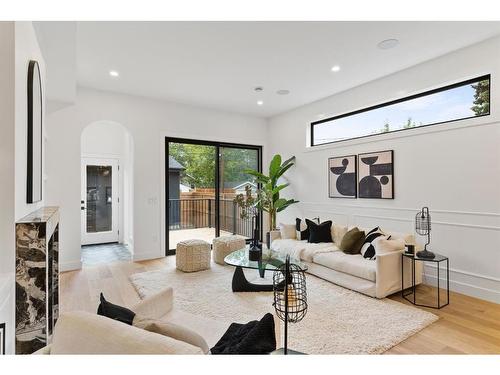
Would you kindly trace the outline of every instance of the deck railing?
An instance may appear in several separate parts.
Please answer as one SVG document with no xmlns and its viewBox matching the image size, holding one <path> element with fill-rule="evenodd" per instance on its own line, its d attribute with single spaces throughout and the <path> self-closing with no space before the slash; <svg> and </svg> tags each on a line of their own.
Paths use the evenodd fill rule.
<svg viewBox="0 0 500 375">
<path fill-rule="evenodd" d="M 170 199 L 168 207 L 169 223 L 169 230 L 175 230 L 205 228 L 210 228 L 215 227 L 215 207 L 216 203 L 214 198 L 201 198 L 197 199 Z M 252 237 L 252 218 L 241 219 L 241 209 L 232 199 L 220 199 L 220 228 L 221 230 L 244 236 L 248 238 Z"/>
</svg>

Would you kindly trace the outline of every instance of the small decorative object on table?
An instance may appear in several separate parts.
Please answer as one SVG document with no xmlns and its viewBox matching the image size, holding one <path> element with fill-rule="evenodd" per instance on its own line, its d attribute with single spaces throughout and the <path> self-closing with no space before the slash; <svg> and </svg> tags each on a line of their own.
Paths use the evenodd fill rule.
<svg viewBox="0 0 500 375">
<path fill-rule="evenodd" d="M 411 282 L 411 286 L 405 290 L 404 285 L 405 276 L 404 273 L 404 262 L 402 262 L 401 274 L 402 284 L 402 297 L 413 304 L 418 306 L 441 309 L 443 307 L 449 305 L 449 258 L 438 254 L 433 254 L 433 258 L 423 258 L 418 255 L 403 253 L 402 255 L 402 259 L 409 258 L 411 262 L 411 269 L 412 273 Z M 416 299 L 416 289 L 415 274 L 416 276 L 415 266 L 417 261 L 424 262 L 430 262 L 435 263 L 437 276 L 437 305 L 431 305 L 418 303 Z M 441 262 L 446 262 L 446 292 L 447 298 L 445 304 L 441 304 L 440 281 L 441 280 L 440 273 L 440 266 Z M 412 295 L 413 298 L 407 298 Z"/>
<path fill-rule="evenodd" d="M 273 275 L 274 297 L 274 305 L 277 315 L 284 323 L 284 348 L 277 351 L 286 355 L 289 353 L 288 346 L 288 322 L 297 323 L 303 319 L 307 312 L 308 305 L 307 300 L 305 272 L 297 265 L 290 263 L 290 257 L 287 255 L 285 263 L 275 270 Z M 290 354 L 298 354 L 298 352 L 290 351 Z"/>
<path fill-rule="evenodd" d="M 423 207 L 422 210 L 417 213 L 415 219 L 415 226 L 416 232 L 420 235 L 427 236 L 427 242 L 424 247 L 424 250 L 420 251 L 416 254 L 419 258 L 432 259 L 435 257 L 435 254 L 427 250 L 427 246 L 428 246 L 430 242 L 431 220 L 428 207 Z"/>
<path fill-rule="evenodd" d="M 415 246 L 412 244 L 408 244 L 404 247 L 406 247 L 405 254 L 412 255 L 414 255 Z"/>
</svg>

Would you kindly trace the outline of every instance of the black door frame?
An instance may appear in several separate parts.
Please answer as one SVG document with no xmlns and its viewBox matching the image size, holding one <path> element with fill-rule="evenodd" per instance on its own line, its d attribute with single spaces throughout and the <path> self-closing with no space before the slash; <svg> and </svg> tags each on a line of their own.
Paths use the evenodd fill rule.
<svg viewBox="0 0 500 375">
<path fill-rule="evenodd" d="M 169 202 L 169 175 L 168 171 L 169 143 L 183 143 L 199 145 L 211 146 L 215 147 L 215 233 L 216 237 L 220 237 L 220 172 L 219 168 L 220 164 L 220 148 L 234 148 L 256 150 L 258 154 L 258 171 L 262 173 L 262 146 L 234 143 L 200 140 L 185 138 L 169 137 L 165 137 L 165 223 L 165 255 L 175 255 L 175 249 L 169 249 L 169 212 L 168 208 Z M 263 241 L 262 220 L 262 212 L 259 211 L 258 220 L 260 231 L 259 230 L 260 241 Z M 246 242 L 250 242 L 248 238 Z"/>
</svg>

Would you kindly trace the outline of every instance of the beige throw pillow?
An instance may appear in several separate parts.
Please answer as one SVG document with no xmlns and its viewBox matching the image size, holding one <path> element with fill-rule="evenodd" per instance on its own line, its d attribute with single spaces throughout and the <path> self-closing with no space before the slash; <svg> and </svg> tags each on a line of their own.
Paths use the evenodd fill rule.
<svg viewBox="0 0 500 375">
<path fill-rule="evenodd" d="M 340 225 L 336 223 L 333 223 L 331 230 L 332 239 L 335 244 L 340 245 L 344 236 L 347 232 L 348 231 L 348 227 L 346 226 Z"/>
<path fill-rule="evenodd" d="M 135 315 L 132 325 L 136 327 L 165 336 L 190 344 L 199 348 L 206 354 L 208 353 L 210 349 L 204 338 L 197 333 L 187 328 L 167 321 L 151 319 Z"/>
<path fill-rule="evenodd" d="M 280 223 L 279 225 L 279 229 L 281 237 L 281 239 L 296 239 L 296 229 L 295 225 L 291 224 L 286 224 Z"/>
<path fill-rule="evenodd" d="M 396 251 L 401 251 L 405 249 L 405 241 L 402 239 L 388 239 L 384 236 L 379 236 L 381 237 L 376 238 L 372 243 L 375 249 L 376 256 L 377 255 L 385 254 Z"/>
</svg>

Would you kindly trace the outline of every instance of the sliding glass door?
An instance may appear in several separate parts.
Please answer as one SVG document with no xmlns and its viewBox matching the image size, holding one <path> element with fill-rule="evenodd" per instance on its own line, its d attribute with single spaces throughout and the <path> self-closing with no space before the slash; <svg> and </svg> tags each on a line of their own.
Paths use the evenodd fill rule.
<svg viewBox="0 0 500 375">
<path fill-rule="evenodd" d="M 237 194 L 245 193 L 248 188 L 254 195 L 257 188 L 250 177 L 244 173 L 244 169 L 252 169 L 261 170 L 261 147 L 257 146 L 221 143 L 173 138 L 166 138 L 166 193 L 167 197 L 166 212 L 167 228 L 166 255 L 174 254 L 176 246 L 179 241 L 191 239 L 200 239 L 211 243 L 215 237 L 234 234 L 249 239 L 252 235 L 252 218 L 243 216 L 240 207 L 233 201 Z M 261 221 L 260 213 L 257 220 Z"/>
<path fill-rule="evenodd" d="M 259 165 L 259 151 L 255 149 L 236 147 L 228 147 L 224 146 L 219 148 L 219 188 L 219 218 L 221 235 L 233 234 L 237 234 L 249 240 L 252 236 L 253 228 L 252 216 L 242 215 L 242 210 L 234 201 L 237 194 L 246 194 L 248 190 L 251 194 L 255 196 L 257 187 L 252 178 L 244 172 L 247 169 L 260 170 Z"/>
</svg>

